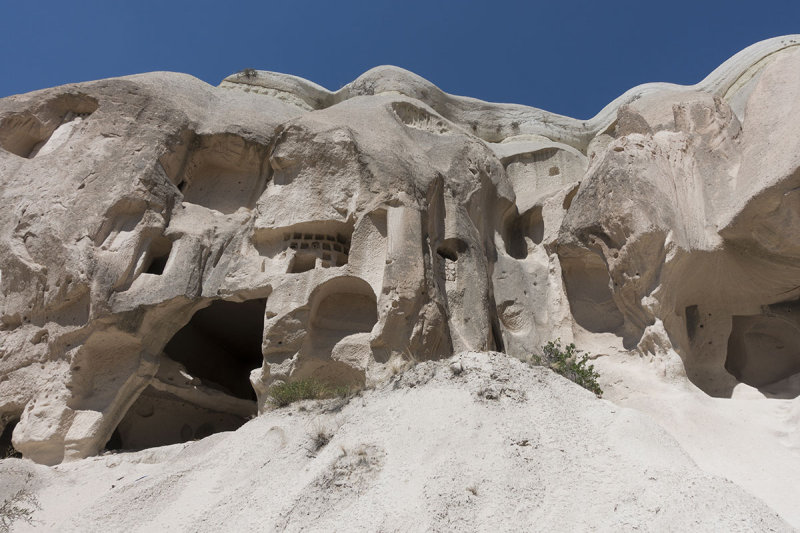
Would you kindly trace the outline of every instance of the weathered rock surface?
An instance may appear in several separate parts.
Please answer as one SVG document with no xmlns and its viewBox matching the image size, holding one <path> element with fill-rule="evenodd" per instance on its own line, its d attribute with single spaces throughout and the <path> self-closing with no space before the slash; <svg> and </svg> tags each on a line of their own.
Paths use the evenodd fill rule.
<svg viewBox="0 0 800 533">
<path fill-rule="evenodd" d="M 575 340 L 598 356 L 610 398 L 632 403 L 658 418 L 667 412 L 644 399 L 655 386 L 726 399 L 747 397 L 781 407 L 780 449 L 771 455 L 798 463 L 797 398 L 800 394 L 800 115 L 800 39 L 792 35 L 759 43 L 734 56 L 695 87 L 651 83 L 628 91 L 591 120 L 581 121 L 518 105 L 489 103 L 445 94 L 426 80 L 394 67 L 377 67 L 335 93 L 293 76 L 252 70 L 230 76 L 215 88 L 184 74 L 154 73 L 76 84 L 0 99 L 0 265 L 0 431 L 28 459 L 50 465 L 94 455 L 106 448 L 140 449 L 183 442 L 241 426 L 249 417 L 269 410 L 267 390 L 274 382 L 310 378 L 356 387 L 380 385 L 404 362 L 444 358 L 462 351 L 500 351 L 525 359 L 549 339 Z M 800 525 L 790 503 L 799 490 L 769 490 L 766 481 L 780 466 L 755 463 L 736 480 Z M 661 421 L 675 434 L 677 426 L 665 414 Z"/>
</svg>

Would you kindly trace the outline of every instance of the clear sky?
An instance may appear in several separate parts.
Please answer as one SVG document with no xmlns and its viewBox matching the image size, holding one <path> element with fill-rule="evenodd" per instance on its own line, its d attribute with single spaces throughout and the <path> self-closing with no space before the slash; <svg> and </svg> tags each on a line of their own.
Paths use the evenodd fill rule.
<svg viewBox="0 0 800 533">
<path fill-rule="evenodd" d="M 0 97 L 66 83 L 159 70 L 184 71 L 215 85 L 227 75 L 247 67 L 296 74 L 334 90 L 376 65 L 393 64 L 414 71 L 446 91 L 492 101 L 522 103 L 579 118 L 588 118 L 629 87 L 655 80 L 686 84 L 696 83 L 732 54 L 761 39 L 800 32 L 800 0 L 527 1 L 357 0 L 210 1 L 94 0 L 0 0 Z"/>
</svg>

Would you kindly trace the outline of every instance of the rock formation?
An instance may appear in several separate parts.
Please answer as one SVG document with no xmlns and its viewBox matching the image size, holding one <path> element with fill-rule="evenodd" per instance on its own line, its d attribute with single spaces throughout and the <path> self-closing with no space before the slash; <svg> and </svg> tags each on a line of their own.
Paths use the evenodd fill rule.
<svg viewBox="0 0 800 533">
<path fill-rule="evenodd" d="M 800 37 L 784 37 L 761 42 L 736 55 L 694 87 L 650 83 L 627 92 L 592 119 L 583 122 L 521 105 L 495 104 L 447 94 L 415 75 L 394 67 L 377 67 L 335 93 L 293 76 L 248 70 L 228 77 L 216 89 L 186 74 L 154 73 L 69 85 L 0 100 L 0 270 L 0 428 L 24 456 L 46 465 L 96 454 L 107 445 L 137 449 L 186 441 L 233 428 L 268 408 L 267 389 L 276 382 L 311 377 L 335 384 L 365 386 L 383 383 L 399 361 L 439 359 L 463 351 L 500 351 L 524 359 L 549 339 L 617 339 L 630 358 L 648 357 L 663 380 L 694 385 L 713 397 L 729 397 L 740 382 L 773 396 L 797 397 L 800 366 L 800 122 Z"/>
</svg>

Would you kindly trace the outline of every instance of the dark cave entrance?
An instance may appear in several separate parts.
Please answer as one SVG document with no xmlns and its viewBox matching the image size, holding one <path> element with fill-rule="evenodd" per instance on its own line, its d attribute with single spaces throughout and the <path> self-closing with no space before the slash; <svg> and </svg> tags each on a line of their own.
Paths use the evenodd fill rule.
<svg viewBox="0 0 800 533">
<path fill-rule="evenodd" d="M 196 312 L 188 324 L 171 339 L 164 349 L 164 353 L 172 359 L 184 365 L 189 374 L 202 380 L 203 385 L 220 390 L 238 398 L 255 401 L 256 397 L 249 380 L 250 372 L 261 365 L 263 359 L 261 350 L 266 298 L 241 302 L 215 301 L 208 307 Z"/>
<path fill-rule="evenodd" d="M 12 440 L 13 431 L 19 421 L 18 417 L 8 422 L 0 435 L 0 459 L 14 457 L 19 458 L 23 456 L 13 447 Z"/>
<path fill-rule="evenodd" d="M 175 334 L 165 347 L 159 372 L 151 384 L 147 386 L 130 408 L 105 447 L 110 450 L 134 450 L 179 443 L 203 438 L 218 432 L 235 430 L 257 413 L 256 395 L 248 378 L 252 370 L 261 366 L 263 361 L 261 350 L 266 298 L 242 302 L 214 301 L 210 306 L 196 312 L 185 326 Z"/>
<path fill-rule="evenodd" d="M 506 251 L 510 256 L 516 259 L 525 259 L 528 255 L 528 240 L 537 245 L 542 244 L 544 233 L 544 224 L 542 210 L 542 206 L 535 206 L 527 211 L 519 215 L 508 217 L 505 223 L 503 239 L 505 243 Z"/>
<path fill-rule="evenodd" d="M 161 237 L 154 240 L 149 251 L 148 266 L 143 270 L 149 274 L 162 275 L 164 271 L 172 251 L 173 244 L 172 241 L 165 237 Z"/>
</svg>

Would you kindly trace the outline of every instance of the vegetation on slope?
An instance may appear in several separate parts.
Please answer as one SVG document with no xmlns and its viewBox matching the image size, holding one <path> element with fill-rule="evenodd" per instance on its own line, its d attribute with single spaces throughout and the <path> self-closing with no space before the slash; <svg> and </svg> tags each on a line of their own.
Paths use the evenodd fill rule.
<svg viewBox="0 0 800 533">
<path fill-rule="evenodd" d="M 562 347 L 560 338 L 545 344 L 542 348 L 542 355 L 533 354 L 533 360 L 534 364 L 548 367 L 586 389 L 601 397 L 603 392 L 597 381 L 599 374 L 594 370 L 594 366 L 586 363 L 590 360 L 587 355 L 580 355 L 583 351 L 577 350 L 574 342 Z"/>
</svg>

